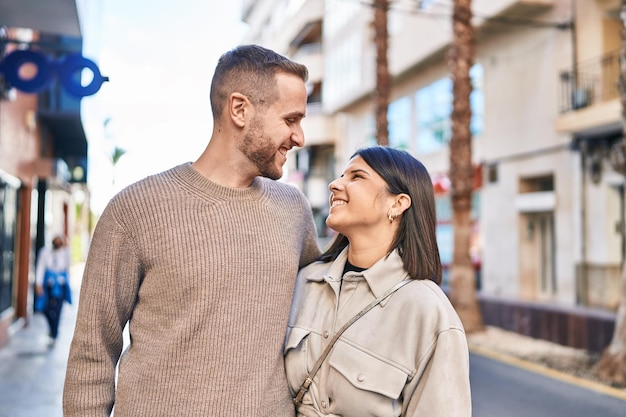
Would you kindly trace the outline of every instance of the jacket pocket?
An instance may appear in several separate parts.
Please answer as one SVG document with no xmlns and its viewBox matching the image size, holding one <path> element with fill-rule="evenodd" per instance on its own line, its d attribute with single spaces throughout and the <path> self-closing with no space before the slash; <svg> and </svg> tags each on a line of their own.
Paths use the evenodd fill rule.
<svg viewBox="0 0 626 417">
<path fill-rule="evenodd" d="M 297 348 L 310 332 L 310 330 L 298 327 L 289 327 L 285 342 L 284 353 L 286 354 L 288 350 Z"/>
<path fill-rule="evenodd" d="M 338 341 L 330 355 L 330 366 L 338 372 L 357 389 L 368 391 L 383 395 L 392 399 L 398 399 L 408 379 L 408 374 L 398 367 L 389 362 L 380 359 L 369 353 L 341 341 Z"/>
<path fill-rule="evenodd" d="M 287 333 L 284 347 L 285 367 L 287 378 L 292 396 L 295 396 L 305 378 L 307 377 L 309 370 L 308 358 L 309 354 L 308 349 L 308 339 L 310 334 L 310 330 L 297 327 L 289 327 Z"/>
</svg>

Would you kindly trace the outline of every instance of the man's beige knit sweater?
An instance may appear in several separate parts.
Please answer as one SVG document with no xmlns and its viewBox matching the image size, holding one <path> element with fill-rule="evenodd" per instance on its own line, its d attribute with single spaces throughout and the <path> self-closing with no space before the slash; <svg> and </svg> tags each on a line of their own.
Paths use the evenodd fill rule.
<svg viewBox="0 0 626 417">
<path fill-rule="evenodd" d="M 297 270 L 319 255 L 310 206 L 302 194 L 295 187 L 258 177 L 248 189 L 225 188 L 207 180 L 187 163 L 131 185 L 111 200 L 97 224 L 82 281 L 76 329 L 70 352 L 63 397 L 64 417 L 109 417 L 113 405 L 115 417 L 182 417 L 255 416 L 272 417 L 293 416 L 294 412 L 286 382 L 281 348 L 286 328 Z M 122 331 L 128 321 L 131 343 L 122 355 Z M 118 358 L 119 374 L 115 383 Z"/>
</svg>

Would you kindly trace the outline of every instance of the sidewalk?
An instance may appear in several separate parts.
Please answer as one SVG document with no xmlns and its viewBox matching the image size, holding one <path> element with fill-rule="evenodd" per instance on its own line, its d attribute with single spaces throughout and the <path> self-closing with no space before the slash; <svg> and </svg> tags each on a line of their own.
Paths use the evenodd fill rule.
<svg viewBox="0 0 626 417">
<path fill-rule="evenodd" d="M 62 311 L 58 339 L 53 347 L 47 347 L 48 326 L 43 314 L 34 314 L 27 327 L 21 328 L 12 336 L 7 344 L 0 349 L 0 417 L 62 417 L 62 393 L 69 348 L 73 334 L 76 317 L 79 288 L 83 265 L 73 266 L 70 273 L 73 295 L 73 305 L 65 304 Z"/>
</svg>

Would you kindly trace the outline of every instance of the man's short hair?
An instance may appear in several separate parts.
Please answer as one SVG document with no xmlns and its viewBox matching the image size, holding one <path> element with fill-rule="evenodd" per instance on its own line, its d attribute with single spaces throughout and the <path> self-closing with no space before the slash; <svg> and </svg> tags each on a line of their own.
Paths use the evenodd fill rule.
<svg viewBox="0 0 626 417">
<path fill-rule="evenodd" d="M 301 78 L 305 83 L 308 79 L 308 69 L 304 65 L 294 62 L 286 57 L 266 48 L 256 45 L 241 45 L 223 54 L 218 61 L 211 85 L 210 98 L 214 120 L 220 118 L 229 95 L 234 92 L 238 92 L 246 96 L 254 106 L 263 110 L 279 99 L 276 87 L 276 74 L 281 73 L 291 74 Z"/>
</svg>

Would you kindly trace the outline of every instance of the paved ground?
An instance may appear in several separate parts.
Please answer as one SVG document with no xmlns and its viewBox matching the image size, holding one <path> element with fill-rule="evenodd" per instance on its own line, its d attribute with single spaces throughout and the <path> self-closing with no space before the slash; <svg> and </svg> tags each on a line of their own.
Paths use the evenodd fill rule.
<svg viewBox="0 0 626 417">
<path fill-rule="evenodd" d="M 48 346 L 48 327 L 43 314 L 34 314 L 28 325 L 22 328 L 12 335 L 8 343 L 0 349 L 0 417 L 62 417 L 62 393 L 69 348 L 75 325 L 80 283 L 84 265 L 78 264 L 71 268 L 70 275 L 74 305 L 65 304 L 62 311 L 58 338 L 54 346 Z"/>
<path fill-rule="evenodd" d="M 9 343 L 0 349 L 0 417 L 62 417 L 61 401 L 66 362 L 76 317 L 76 307 L 78 300 L 78 290 L 82 273 L 82 265 L 77 265 L 71 272 L 75 304 L 64 306 L 59 337 L 55 346 L 50 349 L 47 345 L 47 327 L 44 317 L 38 313 L 34 315 L 29 326 L 17 331 L 10 339 Z M 565 347 L 548 342 L 529 338 L 496 328 L 488 328 L 485 332 L 468 336 L 470 347 L 473 353 L 486 356 L 583 387 L 626 400 L 626 388 L 611 387 L 596 380 L 588 374 L 580 371 L 588 368 L 591 357 L 582 351 Z"/>
<path fill-rule="evenodd" d="M 35 314 L 28 326 L 21 329 L 14 334 L 6 346 L 0 348 L 0 417 L 62 417 L 61 399 L 68 353 L 75 322 L 76 310 L 75 304 L 70 306 L 66 304 L 63 309 L 62 313 L 58 339 L 54 347 L 48 347 L 47 342 L 48 326 L 42 314 Z"/>
</svg>

